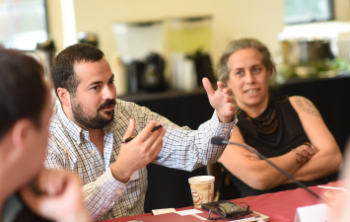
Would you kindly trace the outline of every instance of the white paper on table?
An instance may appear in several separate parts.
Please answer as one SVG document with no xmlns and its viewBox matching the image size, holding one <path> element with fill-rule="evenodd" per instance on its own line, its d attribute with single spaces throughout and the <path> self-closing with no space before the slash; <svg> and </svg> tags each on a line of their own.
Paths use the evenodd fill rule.
<svg viewBox="0 0 350 222">
<path fill-rule="evenodd" d="M 316 222 L 334 222 L 334 219 L 330 218 L 330 216 L 328 212 L 330 211 L 330 208 L 325 204 L 316 204 L 318 205 L 314 205 L 302 207 L 298 207 L 296 211 L 294 222 L 311 222 L 309 221 Z"/>
<path fill-rule="evenodd" d="M 152 210 L 153 215 L 165 214 L 166 213 L 176 212 L 175 208 L 166 208 L 162 209 L 158 209 Z"/>
<path fill-rule="evenodd" d="M 174 212 L 182 216 L 189 215 L 193 214 L 202 213 L 202 211 L 194 209 L 191 209 L 189 210 L 178 211 Z"/>
</svg>

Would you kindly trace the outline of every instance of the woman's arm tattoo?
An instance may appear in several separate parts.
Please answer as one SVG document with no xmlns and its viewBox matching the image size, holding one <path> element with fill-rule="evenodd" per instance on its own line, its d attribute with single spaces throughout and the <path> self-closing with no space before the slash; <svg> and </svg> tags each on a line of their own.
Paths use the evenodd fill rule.
<svg viewBox="0 0 350 222">
<path fill-rule="evenodd" d="M 317 109 L 312 103 L 312 102 L 305 98 L 300 97 L 296 97 L 296 99 L 295 99 L 298 106 L 305 112 L 311 115 L 316 116 L 320 116 L 320 114 Z"/>
</svg>

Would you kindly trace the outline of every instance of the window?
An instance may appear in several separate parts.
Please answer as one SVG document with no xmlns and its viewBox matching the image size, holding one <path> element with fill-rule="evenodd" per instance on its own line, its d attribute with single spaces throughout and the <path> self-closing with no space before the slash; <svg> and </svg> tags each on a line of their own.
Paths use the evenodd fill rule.
<svg viewBox="0 0 350 222">
<path fill-rule="evenodd" d="M 284 4 L 285 16 L 284 15 L 285 23 L 288 24 L 303 23 L 319 21 L 325 21 L 334 19 L 333 4 L 333 0 L 284 0 Z"/>
<path fill-rule="evenodd" d="M 21 50 L 32 50 L 36 48 L 37 42 L 43 42 L 47 40 L 48 36 L 47 14 L 46 11 L 46 0 L 0 0 L 0 44 L 4 45 L 7 48 L 15 48 Z"/>
</svg>

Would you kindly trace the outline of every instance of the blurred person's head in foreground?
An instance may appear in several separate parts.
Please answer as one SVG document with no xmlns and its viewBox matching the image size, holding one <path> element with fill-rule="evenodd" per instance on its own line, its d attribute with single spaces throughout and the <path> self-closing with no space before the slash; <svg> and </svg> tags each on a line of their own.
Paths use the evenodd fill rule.
<svg viewBox="0 0 350 222">
<path fill-rule="evenodd" d="M 343 168 L 340 172 L 339 180 L 341 181 L 340 186 L 345 189 L 341 190 L 326 190 L 325 195 L 327 191 L 327 196 L 331 198 L 333 207 L 330 211 L 329 213 L 334 220 L 334 221 L 339 222 L 348 222 L 350 217 L 350 210 L 349 212 L 350 206 L 350 135 L 344 150 L 344 166 Z"/>
<path fill-rule="evenodd" d="M 80 182 L 77 176 L 67 172 L 59 171 L 45 170 L 43 166 L 48 142 L 50 118 L 52 114 L 50 90 L 44 78 L 44 72 L 42 66 L 33 58 L 14 50 L 0 49 L 0 188 L 0 221 L 46 221 L 44 218 L 56 221 L 90 221 L 82 199 Z"/>
<path fill-rule="evenodd" d="M 48 87 L 44 80 L 44 72 L 42 67 L 35 59 L 12 50 L 0 49 L 0 166 L 1 200 L 5 199 L 19 188 L 30 181 L 42 168 L 45 157 L 48 140 L 48 128 L 52 112 L 51 107 L 51 98 Z"/>
</svg>

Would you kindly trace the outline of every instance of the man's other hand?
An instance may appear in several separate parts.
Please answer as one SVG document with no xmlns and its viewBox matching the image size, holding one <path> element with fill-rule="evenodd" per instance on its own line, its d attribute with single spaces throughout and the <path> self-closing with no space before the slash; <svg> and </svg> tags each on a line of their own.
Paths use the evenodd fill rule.
<svg viewBox="0 0 350 222">
<path fill-rule="evenodd" d="M 220 122 L 226 123 L 231 122 L 236 111 L 237 107 L 233 94 L 232 90 L 224 85 L 222 82 L 217 81 L 218 89 L 214 91 L 210 82 L 207 78 L 203 78 L 202 82 L 205 89 L 207 93 L 211 106 L 215 109 Z"/>
<path fill-rule="evenodd" d="M 128 142 L 121 145 L 120 152 L 116 161 L 111 167 L 111 171 L 115 179 L 121 182 L 126 183 L 134 172 L 144 167 L 156 158 L 160 151 L 163 145 L 163 138 L 166 131 L 164 127 L 151 132 L 155 125 L 156 125 L 156 121 L 153 120 L 132 140 Z M 135 121 L 131 118 L 127 131 L 123 137 L 123 141 L 124 140 L 135 134 L 134 133 L 135 127 Z"/>
<path fill-rule="evenodd" d="M 35 194 L 32 188 L 28 185 L 24 187 L 20 190 L 20 195 L 27 206 L 35 213 L 47 219 L 62 222 L 88 222 L 92 221 L 85 207 L 81 190 L 81 184 L 78 177 L 72 173 L 64 171 L 42 169 L 34 182 L 36 188 L 41 194 Z"/>
</svg>

